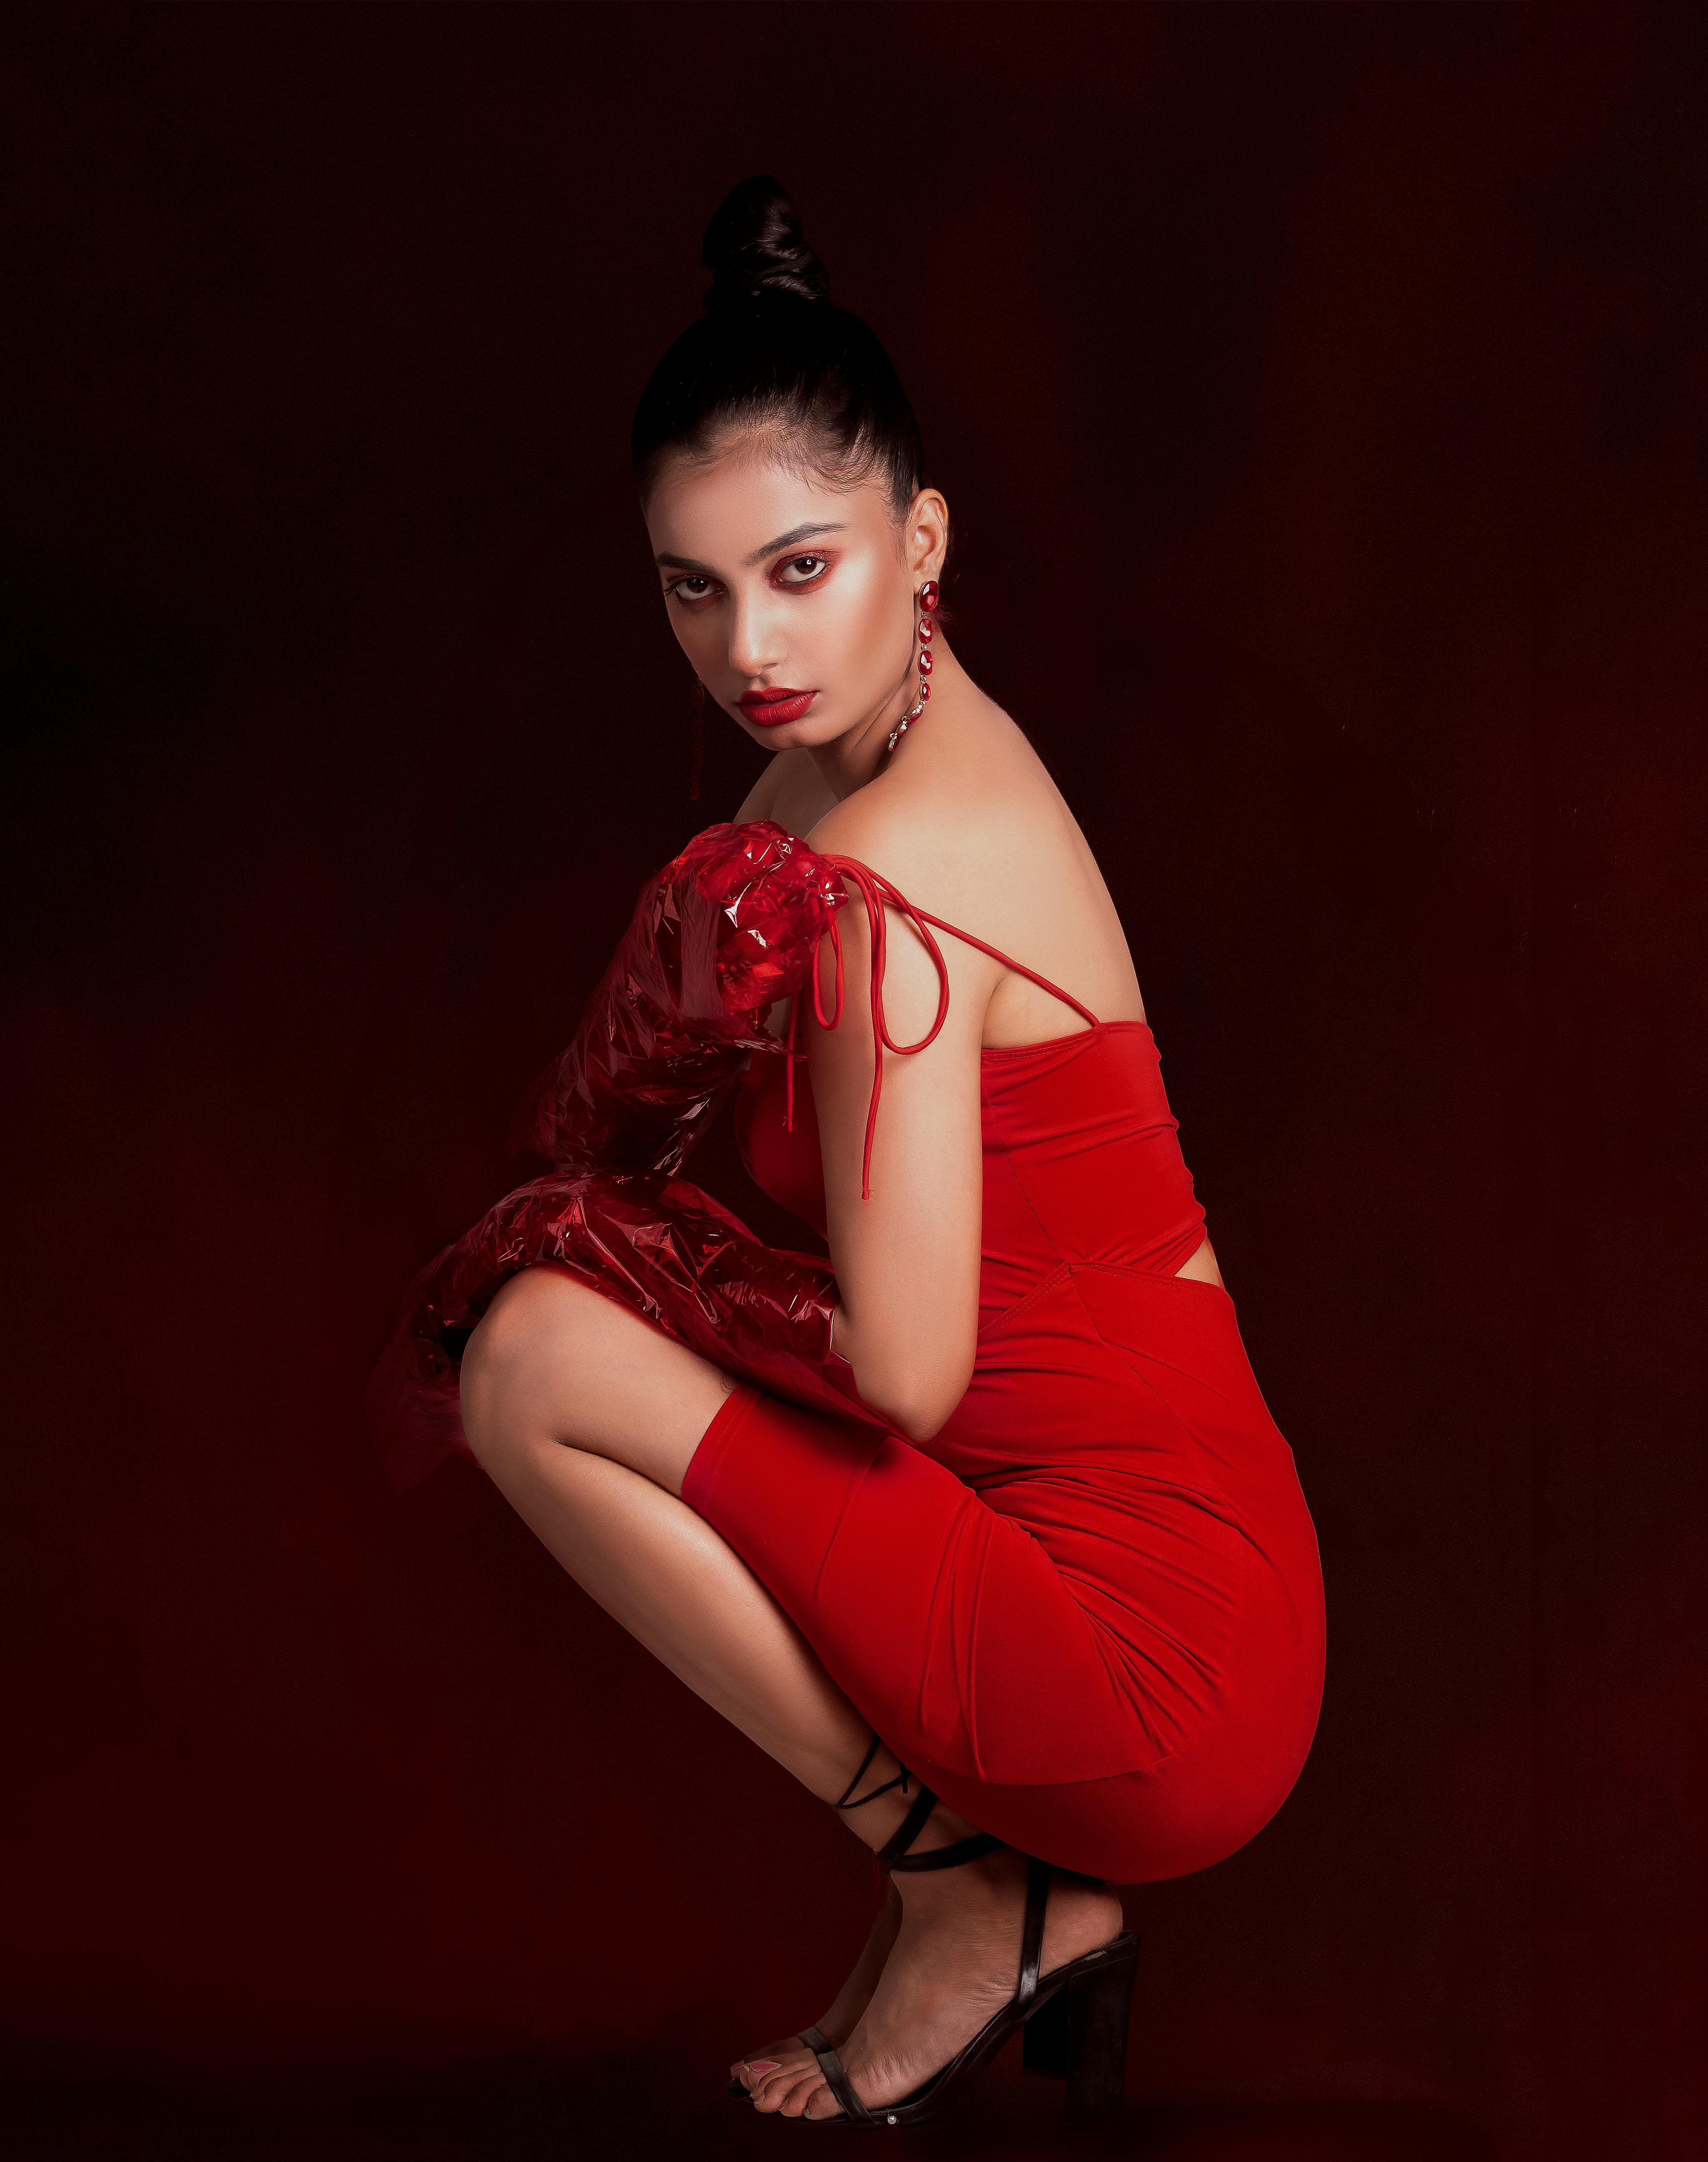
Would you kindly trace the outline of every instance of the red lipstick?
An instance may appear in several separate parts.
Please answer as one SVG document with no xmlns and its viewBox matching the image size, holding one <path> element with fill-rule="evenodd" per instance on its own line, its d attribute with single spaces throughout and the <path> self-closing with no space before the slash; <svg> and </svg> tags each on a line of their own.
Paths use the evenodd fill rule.
<svg viewBox="0 0 1708 2162">
<path fill-rule="evenodd" d="M 781 726 L 803 718 L 819 693 L 815 690 L 801 691 L 789 688 L 768 688 L 744 692 L 737 702 L 744 717 L 760 727 L 770 728 Z"/>
</svg>

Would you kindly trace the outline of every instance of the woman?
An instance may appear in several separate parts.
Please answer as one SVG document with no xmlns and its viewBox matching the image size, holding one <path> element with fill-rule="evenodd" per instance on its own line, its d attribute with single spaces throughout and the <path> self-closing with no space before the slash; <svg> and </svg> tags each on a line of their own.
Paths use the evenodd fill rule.
<svg viewBox="0 0 1708 2162">
<path fill-rule="evenodd" d="M 667 617 L 708 699 L 774 755 L 731 825 L 711 829 L 654 880 L 570 1051 L 535 1090 L 526 1131 L 556 1168 L 507 1199 L 423 1277 L 375 1389 L 394 1447 L 464 1431 L 478 1461 L 575 1579 L 671 1668 L 822 1798 L 880 1856 L 891 1888 L 855 1972 L 816 2025 L 739 2060 L 731 2085 L 760 2112 L 893 2126 L 919 2122 L 1024 2023 L 1029 2061 L 1068 2076 L 1071 2104 L 1094 2110 L 1118 2100 L 1134 1947 L 1110 1886 L 1201 1869 L 1249 1840 L 1285 1799 L 1311 1742 L 1322 1686 L 1321 1589 L 1315 1543 L 1287 1447 L 1262 1407 L 1177 1145 L 1127 943 L 1089 847 L 1024 735 L 964 670 L 933 620 L 950 525 L 904 394 L 870 332 L 836 308 L 781 189 L 763 176 L 735 190 L 708 230 L 708 313 L 665 355 L 635 415 L 635 462 Z M 828 1239 L 828 1263 L 768 1250 L 675 1172 L 704 1125 L 735 1089 L 741 1146 L 756 1178 Z"/>
</svg>

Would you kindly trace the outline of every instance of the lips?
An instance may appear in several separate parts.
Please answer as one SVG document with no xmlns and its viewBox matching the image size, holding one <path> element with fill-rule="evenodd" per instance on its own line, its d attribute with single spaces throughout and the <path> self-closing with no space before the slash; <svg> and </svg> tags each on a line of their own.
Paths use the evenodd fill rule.
<svg viewBox="0 0 1708 2162">
<path fill-rule="evenodd" d="M 762 728 L 774 728 L 803 718 L 819 693 L 815 690 L 802 691 L 787 688 L 771 688 L 744 693 L 737 703 L 745 718 Z"/>
</svg>

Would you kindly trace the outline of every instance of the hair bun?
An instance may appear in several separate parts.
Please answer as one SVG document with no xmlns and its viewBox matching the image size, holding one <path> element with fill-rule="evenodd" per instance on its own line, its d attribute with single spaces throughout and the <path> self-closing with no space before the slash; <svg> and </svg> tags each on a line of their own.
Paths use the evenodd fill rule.
<svg viewBox="0 0 1708 2162">
<path fill-rule="evenodd" d="M 765 294 L 786 294 L 812 303 L 828 300 L 829 283 L 823 264 L 806 241 L 793 204 L 778 180 L 767 174 L 749 177 L 732 189 L 709 222 L 704 238 L 702 260 L 714 275 L 705 300 L 708 311 L 722 311 Z"/>
</svg>

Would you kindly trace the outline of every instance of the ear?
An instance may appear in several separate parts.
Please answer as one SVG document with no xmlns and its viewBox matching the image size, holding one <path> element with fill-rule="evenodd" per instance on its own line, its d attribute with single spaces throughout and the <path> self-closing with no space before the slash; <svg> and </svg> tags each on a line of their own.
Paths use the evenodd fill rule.
<svg viewBox="0 0 1708 2162">
<path fill-rule="evenodd" d="M 939 578 L 946 558 L 949 533 L 949 519 L 947 502 L 940 492 L 933 488 L 920 490 L 909 509 L 903 524 L 904 551 L 910 572 L 919 581 Z"/>
</svg>

